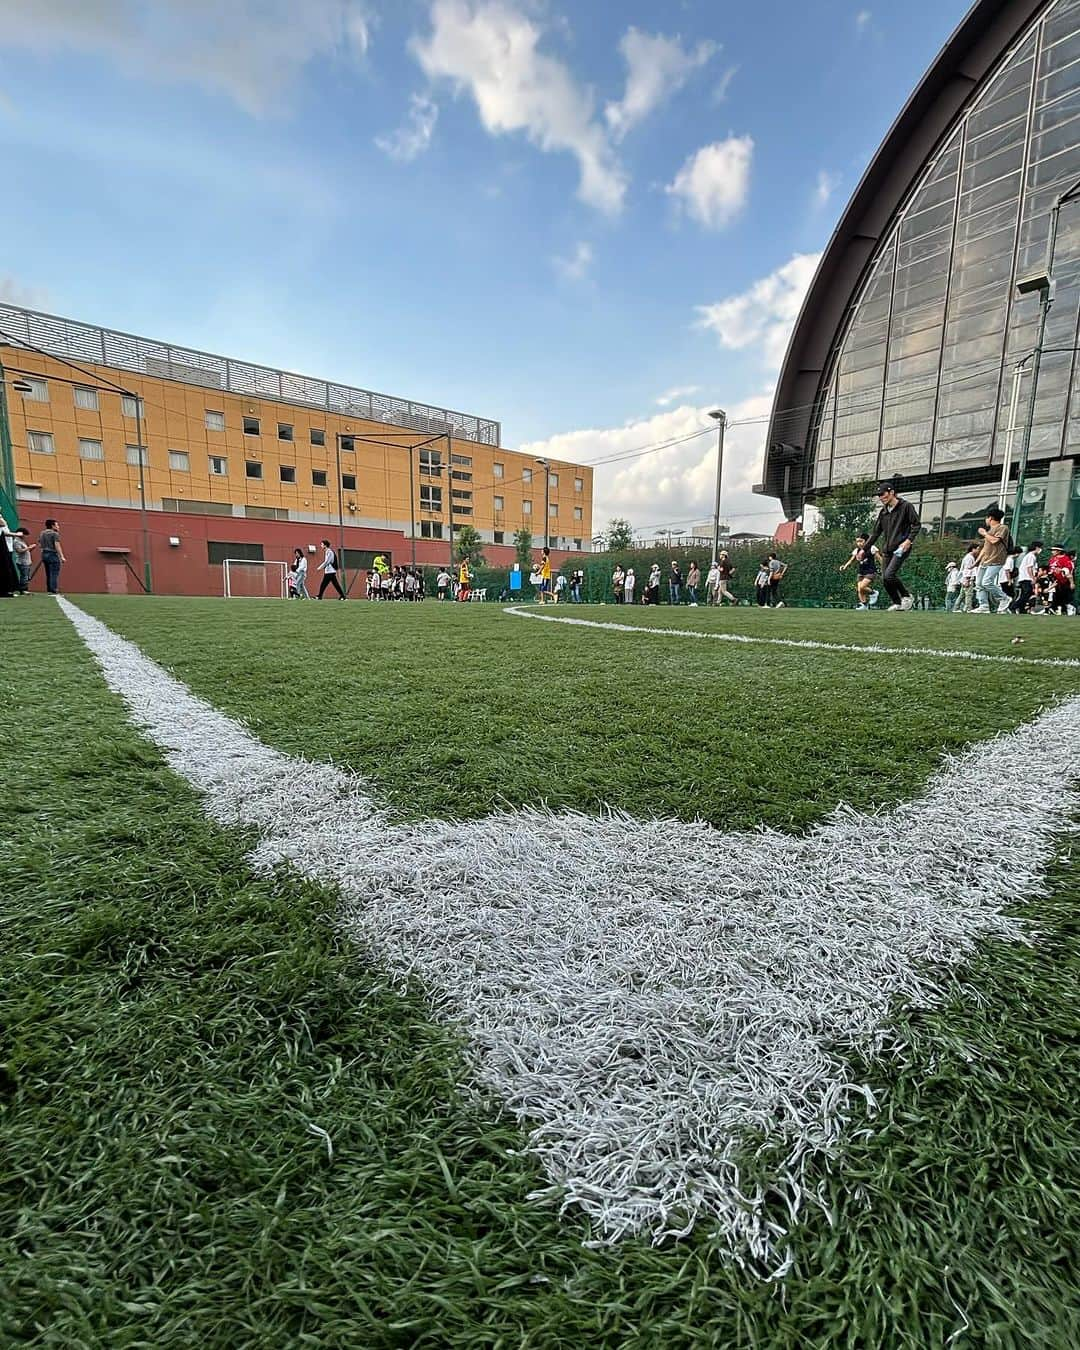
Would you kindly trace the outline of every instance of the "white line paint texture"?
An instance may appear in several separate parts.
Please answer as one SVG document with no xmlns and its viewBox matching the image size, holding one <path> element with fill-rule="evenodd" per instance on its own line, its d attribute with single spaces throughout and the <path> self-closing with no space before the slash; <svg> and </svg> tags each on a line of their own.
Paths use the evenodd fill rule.
<svg viewBox="0 0 1080 1350">
<path fill-rule="evenodd" d="M 1080 697 L 1070 698 L 1024 727 L 948 760 L 920 798 L 869 816 L 842 806 L 803 838 L 765 830 L 732 834 L 673 820 L 641 821 L 613 813 L 595 819 L 571 813 L 509 812 L 478 821 L 398 824 L 375 805 L 363 780 L 331 766 L 297 760 L 264 745 L 99 622 L 60 601 L 135 723 L 205 800 L 209 815 L 224 828 L 253 827 L 261 838 L 251 857 L 258 868 L 284 863 L 341 891 L 349 933 L 396 973 L 421 979 L 437 1014 L 468 1032 L 472 1077 L 521 1122 L 551 1184 L 537 1195 L 587 1212 L 604 1242 L 637 1232 L 657 1240 L 707 1222 L 739 1263 L 780 1274 L 791 1259 L 784 1235 L 809 1201 L 809 1168 L 840 1149 L 853 1106 L 874 1101 L 848 1065 L 851 1055 L 897 1050 L 888 1017 L 895 1004 L 929 1006 L 937 995 L 942 969 L 960 963 L 986 937 L 1023 941 L 1029 935 L 1008 909 L 1039 890 L 1054 847 L 1080 797 L 1063 786 L 1080 772 Z M 772 1162 L 765 1180 L 750 1181 L 744 1167 L 749 1140 L 764 1145 Z M 1041 830 L 1001 832 L 1021 791 Z M 968 786 L 979 783 L 979 810 L 971 812 Z"/>
<path fill-rule="evenodd" d="M 1023 666 L 1038 666 L 1080 669 L 1080 659 L 1023 657 L 961 650 L 866 644 L 831 643 L 808 639 L 751 636 L 725 632 L 715 632 L 584 619 L 550 614 L 508 605 L 502 612 L 515 617 L 601 630 L 675 638 L 711 640 L 746 645 L 775 646 L 816 651 L 850 652 L 879 655 L 915 656 Z"/>
</svg>

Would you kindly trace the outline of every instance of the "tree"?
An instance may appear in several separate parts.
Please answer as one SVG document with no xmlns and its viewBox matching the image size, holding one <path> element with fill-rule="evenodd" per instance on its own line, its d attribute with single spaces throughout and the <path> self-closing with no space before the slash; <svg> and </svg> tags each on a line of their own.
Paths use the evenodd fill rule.
<svg viewBox="0 0 1080 1350">
<path fill-rule="evenodd" d="M 533 536 L 530 530 L 524 527 L 515 531 L 513 540 L 516 556 L 516 560 L 521 571 L 526 574 L 530 573 L 532 569 Z"/>
<path fill-rule="evenodd" d="M 455 553 L 458 561 L 468 561 L 471 569 L 485 565 L 482 539 L 477 529 L 471 525 L 463 525 L 458 530 L 455 541 Z"/>
<path fill-rule="evenodd" d="M 633 545 L 633 531 L 630 522 L 623 518 L 614 518 L 609 521 L 606 536 L 606 547 L 608 551 L 627 550 Z"/>
<path fill-rule="evenodd" d="M 874 484 L 871 480 L 842 484 L 821 497 L 815 504 L 821 516 L 821 534 L 840 534 L 850 538 L 870 527 L 875 516 Z"/>
</svg>

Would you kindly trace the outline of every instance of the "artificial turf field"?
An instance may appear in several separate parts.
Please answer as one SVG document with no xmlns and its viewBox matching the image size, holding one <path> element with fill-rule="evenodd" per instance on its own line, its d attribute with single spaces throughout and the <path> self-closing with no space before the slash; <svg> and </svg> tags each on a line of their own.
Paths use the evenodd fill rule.
<svg viewBox="0 0 1080 1350">
<path fill-rule="evenodd" d="M 655 1249 L 639 1238 L 593 1249 L 585 1221 L 525 1197 L 544 1184 L 515 1127 L 461 1091 L 461 1046 L 428 1015 L 422 989 L 402 993 L 334 929 L 335 895 L 287 873 L 253 875 L 242 841 L 208 824 L 196 796 L 132 728 L 66 617 L 40 596 L 5 608 L 3 732 L 10 808 L 0 859 L 4 885 L 0 1343 L 70 1346 L 892 1346 L 1077 1344 L 1080 1235 L 1077 869 L 1063 850 L 1046 893 L 1026 906 L 1042 937 L 1035 947 L 990 943 L 949 984 L 936 1010 L 895 1014 L 909 1053 L 863 1067 L 882 1110 L 821 1178 L 832 1221 L 811 1210 L 793 1236 L 796 1269 L 772 1284 L 726 1263 L 706 1230 Z M 690 851 L 698 824 L 805 831 L 838 803 L 875 804 L 915 795 L 948 752 L 1016 726 L 1080 684 L 1080 670 L 670 639 L 526 622 L 488 606 L 392 606 L 86 598 L 78 602 L 274 747 L 357 770 L 400 819 L 483 817 L 495 809 L 533 805 L 681 819 Z M 1037 658 L 1080 656 L 1080 629 L 1071 621 L 964 616 L 566 609 L 574 617 L 827 641 L 956 648 Z M 332 1125 L 333 1155 L 309 1123 Z"/>
</svg>

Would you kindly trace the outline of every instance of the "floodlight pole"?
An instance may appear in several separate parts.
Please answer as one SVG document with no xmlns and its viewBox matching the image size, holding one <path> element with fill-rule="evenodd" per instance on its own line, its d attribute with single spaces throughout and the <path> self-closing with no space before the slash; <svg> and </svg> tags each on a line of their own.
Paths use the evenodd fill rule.
<svg viewBox="0 0 1080 1350">
<path fill-rule="evenodd" d="M 709 414 L 717 423 L 718 431 L 717 468 L 713 523 L 712 562 L 714 564 L 718 561 L 721 506 L 721 495 L 726 419 L 726 412 L 722 410 L 716 410 Z"/>
<path fill-rule="evenodd" d="M 142 425 L 142 398 L 136 393 L 126 395 L 134 399 L 139 468 L 140 515 L 143 551 L 144 587 L 147 594 L 152 593 L 152 577 L 149 547 L 149 533 L 146 503 L 145 478 L 148 465 L 148 447 L 143 446 Z"/>
<path fill-rule="evenodd" d="M 416 517 L 415 494 L 415 445 L 409 444 L 409 488 L 410 510 L 411 560 L 411 566 L 415 571 L 416 565 Z"/>
<path fill-rule="evenodd" d="M 535 461 L 542 466 L 545 474 L 544 515 L 544 522 L 543 547 L 550 549 L 549 524 L 550 494 L 550 461 L 538 456 Z"/>
<path fill-rule="evenodd" d="M 452 487 L 452 442 L 450 432 L 448 431 L 444 434 L 447 445 L 447 456 L 445 486 L 447 508 L 449 551 L 449 569 L 452 577 L 455 570 L 454 548 L 453 541 L 454 529 Z"/>
<path fill-rule="evenodd" d="M 347 595 L 349 587 L 347 573 L 345 566 L 345 547 L 343 501 L 343 491 L 341 465 L 341 432 L 336 435 L 336 456 L 337 490 L 339 513 L 339 547 L 338 568 L 344 578 L 344 590 Z"/>
</svg>

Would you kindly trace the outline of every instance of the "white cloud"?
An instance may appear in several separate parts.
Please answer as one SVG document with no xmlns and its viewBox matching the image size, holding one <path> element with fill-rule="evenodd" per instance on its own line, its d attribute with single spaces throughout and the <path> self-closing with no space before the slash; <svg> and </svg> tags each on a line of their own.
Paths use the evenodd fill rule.
<svg viewBox="0 0 1080 1350">
<path fill-rule="evenodd" d="M 711 519 L 715 489 L 716 455 L 715 425 L 709 417 L 713 404 L 702 407 L 686 405 L 615 427 L 572 431 L 519 447 L 525 453 L 577 462 L 587 462 L 705 431 L 700 437 L 646 455 L 594 469 L 594 530 L 600 533 L 612 517 L 626 517 L 636 529 L 650 535 L 656 526 L 688 528 Z M 753 530 L 770 535 L 784 515 L 774 500 L 753 495 L 752 488 L 759 480 L 772 393 L 764 391 L 727 408 L 730 424 L 726 434 L 722 518 L 735 530 Z M 733 425 L 745 419 L 753 419 L 746 425 Z"/>
<path fill-rule="evenodd" d="M 732 82 L 739 71 L 738 65 L 727 68 L 722 74 L 713 94 L 713 103 L 722 104 L 726 99 Z"/>
<path fill-rule="evenodd" d="M 814 194 L 814 204 L 817 209 L 823 209 L 827 204 L 841 182 L 841 175 L 824 170 L 820 170 L 818 174 Z"/>
<path fill-rule="evenodd" d="M 30 6 L 23 0 L 0 0 L 0 46 L 49 53 L 63 49 L 100 54 L 114 61 L 129 75 L 160 81 L 191 83 L 225 94 L 250 113 L 260 115 L 279 107 L 301 70 L 315 59 L 333 57 L 358 60 L 369 50 L 372 20 L 365 0 L 306 0 L 302 6 L 287 0 L 162 0 L 148 6 L 127 0 L 37 0 Z"/>
<path fill-rule="evenodd" d="M 629 131 L 641 122 L 664 101 L 680 89 L 694 71 L 705 65 L 719 49 L 713 41 L 703 40 L 692 50 L 684 49 L 680 37 L 646 34 L 632 26 L 619 42 L 619 49 L 627 64 L 627 81 L 622 100 L 608 103 L 605 109 L 605 117 L 616 141 L 622 140 Z"/>
<path fill-rule="evenodd" d="M 568 152 L 576 158 L 580 173 L 578 196 L 589 205 L 613 215 L 621 209 L 628 179 L 613 151 L 604 127 L 595 119 L 592 95 L 577 83 L 564 62 L 539 50 L 542 29 L 509 0 L 432 0 L 430 36 L 412 41 L 412 48 L 423 70 L 432 80 L 445 79 L 473 98 L 483 126 L 492 136 L 521 132 L 545 152 Z"/>
<path fill-rule="evenodd" d="M 717 229 L 728 223 L 744 205 L 749 192 L 750 173 L 754 144 L 751 136 L 733 137 L 703 147 L 689 157 L 666 191 L 680 200 L 689 215 L 707 228 Z"/>
<path fill-rule="evenodd" d="M 0 303 L 33 309 L 46 308 L 49 303 L 48 293 L 42 288 L 26 285 L 9 276 L 0 276 Z"/>
<path fill-rule="evenodd" d="M 439 108 L 432 100 L 421 94 L 412 94 L 410 101 L 410 106 L 405 123 L 388 135 L 375 138 L 376 146 L 394 160 L 409 162 L 415 159 L 429 148 L 438 118 Z"/>
<path fill-rule="evenodd" d="M 579 282 L 585 280 L 594 258 L 594 252 L 592 246 L 587 242 L 582 241 L 577 243 L 570 257 L 562 257 L 556 256 L 552 261 L 556 270 L 563 279 L 574 282 Z"/>
<path fill-rule="evenodd" d="M 678 400 L 686 398 L 700 392 L 700 386 L 682 386 L 671 388 L 655 399 L 655 404 L 660 407 L 669 407 Z"/>
<path fill-rule="evenodd" d="M 857 32 L 861 34 L 867 30 L 872 20 L 872 12 L 867 9 L 860 9 L 855 16 L 855 25 Z"/>
<path fill-rule="evenodd" d="M 793 258 L 740 294 L 712 304 L 698 307 L 700 326 L 716 333 L 722 346 L 729 349 L 760 347 L 764 359 L 771 368 L 777 368 L 782 361 L 787 342 L 820 258 L 820 254 L 800 254 Z"/>
</svg>

